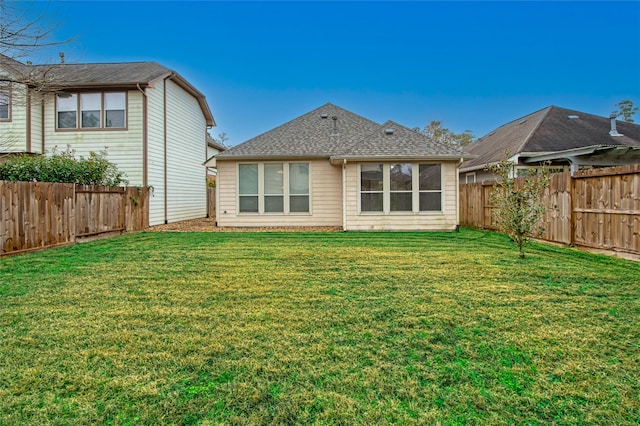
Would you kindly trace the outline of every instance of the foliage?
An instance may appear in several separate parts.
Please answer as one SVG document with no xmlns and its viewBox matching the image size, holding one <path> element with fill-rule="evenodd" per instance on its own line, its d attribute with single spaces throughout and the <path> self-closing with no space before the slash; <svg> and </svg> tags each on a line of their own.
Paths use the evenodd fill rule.
<svg viewBox="0 0 640 426">
<path fill-rule="evenodd" d="M 466 130 L 462 133 L 458 134 L 449 130 L 448 128 L 444 128 L 441 121 L 434 120 L 422 129 L 414 129 L 423 134 L 432 140 L 452 146 L 464 147 L 473 142 L 474 136 L 471 130 Z"/>
<path fill-rule="evenodd" d="M 0 424 L 268 425 L 272 424 L 347 425 L 455 425 L 635 424 L 640 417 L 638 352 L 640 283 L 640 263 L 532 242 L 524 262 L 513 257 L 510 241 L 502 234 L 465 229 L 458 233 L 139 233 L 0 260 Z"/>
<path fill-rule="evenodd" d="M 633 106 L 633 102 L 630 100 L 622 100 L 614 105 L 618 108 L 611 113 L 614 114 L 618 117 L 622 116 L 624 121 L 627 122 L 634 123 L 634 119 L 633 116 L 638 112 L 639 108 Z"/>
<path fill-rule="evenodd" d="M 506 158 L 497 163 L 490 165 L 486 169 L 500 178 L 495 184 L 491 196 L 491 201 L 494 206 L 493 212 L 495 222 L 499 230 L 507 234 L 515 244 L 518 249 L 520 259 L 525 257 L 524 247 L 533 237 L 536 233 L 544 231 L 539 222 L 545 211 L 545 206 L 540 200 L 544 190 L 549 184 L 549 169 L 547 165 L 537 168 L 529 168 L 527 176 L 515 179 L 515 164 Z"/>
<path fill-rule="evenodd" d="M 15 181 L 35 181 L 115 186 L 124 185 L 128 183 L 123 172 L 119 171 L 115 165 L 106 159 L 106 150 L 100 153 L 91 152 L 88 158 L 76 158 L 74 151 L 68 150 L 60 153 L 56 152 L 49 156 L 14 154 L 5 159 L 0 165 L 0 180 Z"/>
</svg>

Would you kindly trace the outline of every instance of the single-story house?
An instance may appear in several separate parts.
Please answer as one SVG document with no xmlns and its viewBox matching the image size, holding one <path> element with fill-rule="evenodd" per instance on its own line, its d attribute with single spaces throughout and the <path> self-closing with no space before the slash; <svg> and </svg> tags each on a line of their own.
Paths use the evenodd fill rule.
<svg viewBox="0 0 640 426">
<path fill-rule="evenodd" d="M 585 168 L 602 167 L 640 163 L 640 126 L 629 122 L 617 121 L 615 116 L 604 117 L 554 106 L 553 105 L 503 125 L 477 140 L 464 149 L 475 157 L 464 162 L 460 169 L 460 179 L 463 184 L 486 180 L 494 180 L 495 176 L 485 171 L 485 167 L 503 160 L 506 152 L 516 165 L 516 170 L 521 174 L 529 168 L 550 162 L 553 171 L 574 171 Z"/>
<path fill-rule="evenodd" d="M 217 225 L 223 227 L 314 226 L 335 226 L 347 230 L 456 230 L 458 225 L 458 167 L 469 155 L 457 148 L 435 142 L 417 132 L 391 121 L 380 124 L 329 103 L 286 123 L 218 154 L 214 158 L 217 169 Z"/>
<path fill-rule="evenodd" d="M 216 125 L 204 95 L 179 74 L 155 62 L 108 63 L 92 64 L 61 63 L 53 65 L 24 64 L 0 54 L 0 139 L 7 142 L 4 151 L 13 152 L 48 154 L 55 150 L 63 151 L 70 147 L 77 155 L 86 157 L 92 152 L 107 151 L 107 158 L 125 173 L 130 185 L 153 187 L 152 195 L 149 201 L 149 224 L 154 225 L 206 216 L 206 170 L 203 166 L 208 152 L 207 129 Z"/>
</svg>

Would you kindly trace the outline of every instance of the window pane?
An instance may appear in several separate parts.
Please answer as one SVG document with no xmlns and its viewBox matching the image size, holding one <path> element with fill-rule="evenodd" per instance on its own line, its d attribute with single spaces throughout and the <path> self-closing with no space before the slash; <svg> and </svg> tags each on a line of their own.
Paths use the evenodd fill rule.
<svg viewBox="0 0 640 426">
<path fill-rule="evenodd" d="M 126 128 L 125 121 L 125 110 L 107 110 L 105 113 L 105 127 L 110 128 Z"/>
<path fill-rule="evenodd" d="M 420 204 L 420 211 L 442 211 L 441 204 L 441 192 L 422 192 L 419 194 Z"/>
<path fill-rule="evenodd" d="M 283 181 L 283 166 L 281 163 L 271 164 L 268 163 L 264 165 L 264 194 L 284 194 Z"/>
<path fill-rule="evenodd" d="M 361 211 L 365 212 L 368 211 L 383 211 L 383 194 L 380 192 L 376 193 L 361 193 Z"/>
<path fill-rule="evenodd" d="M 126 110 L 126 97 L 124 92 L 120 92 L 118 93 L 105 93 L 104 98 L 105 96 L 105 110 Z"/>
<path fill-rule="evenodd" d="M 305 195 L 309 194 L 309 163 L 293 163 L 289 165 L 289 188 L 290 194 L 296 194 Z"/>
<path fill-rule="evenodd" d="M 293 213 L 309 213 L 309 196 L 296 195 L 294 196 L 290 196 L 290 206 L 289 210 Z"/>
<path fill-rule="evenodd" d="M 390 210 L 395 212 L 402 211 L 412 211 L 412 192 L 391 192 L 390 195 Z"/>
<path fill-rule="evenodd" d="M 390 164 L 390 191 L 399 190 L 412 190 L 412 164 Z"/>
<path fill-rule="evenodd" d="M 5 86 L 0 83 L 0 119 L 9 119 L 9 110 L 10 96 L 9 89 Z"/>
<path fill-rule="evenodd" d="M 239 209 L 240 212 L 244 212 L 257 213 L 258 211 L 258 196 L 240 196 Z"/>
<path fill-rule="evenodd" d="M 361 191 L 383 191 L 383 164 L 363 164 L 360 166 L 361 170 Z"/>
<path fill-rule="evenodd" d="M 67 94 L 65 95 L 57 95 L 56 99 L 57 117 L 57 128 L 77 128 L 77 94 Z"/>
<path fill-rule="evenodd" d="M 419 164 L 419 170 L 420 174 L 419 179 L 420 190 L 441 190 L 441 164 Z"/>
<path fill-rule="evenodd" d="M 124 92 L 118 93 L 105 93 L 104 97 L 105 99 L 105 127 L 110 128 L 126 128 L 126 96 Z"/>
<path fill-rule="evenodd" d="M 76 121 L 76 114 L 75 110 L 70 112 L 58 112 L 58 128 L 62 129 L 67 128 L 77 128 Z"/>
<path fill-rule="evenodd" d="M 273 212 L 280 212 L 280 213 L 284 212 L 284 205 L 283 201 L 284 197 L 282 196 L 264 196 L 264 211 L 268 213 Z"/>
<path fill-rule="evenodd" d="M 99 127 L 100 123 L 100 111 L 98 110 L 96 111 L 82 111 L 82 123 L 81 128 L 95 128 Z"/>
<path fill-rule="evenodd" d="M 240 164 L 239 167 L 239 194 L 255 195 L 258 194 L 258 164 Z"/>
</svg>

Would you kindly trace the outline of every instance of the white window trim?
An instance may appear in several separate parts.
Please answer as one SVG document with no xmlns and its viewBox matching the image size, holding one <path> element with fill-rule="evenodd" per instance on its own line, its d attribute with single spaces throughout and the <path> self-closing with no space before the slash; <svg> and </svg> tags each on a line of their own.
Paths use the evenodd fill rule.
<svg viewBox="0 0 640 426">
<path fill-rule="evenodd" d="M 237 215 L 243 215 L 288 216 L 308 216 L 312 215 L 312 178 L 312 163 L 309 161 L 267 161 L 265 162 L 238 162 L 236 166 L 236 188 L 239 188 L 236 192 L 236 197 Z M 264 199 L 265 195 L 269 196 L 269 194 L 265 194 L 264 169 L 264 164 L 282 164 L 283 168 L 283 208 L 284 212 L 265 212 L 264 205 Z M 240 175 L 239 171 L 240 165 L 257 164 L 258 168 L 258 212 L 240 212 L 240 195 L 239 191 L 240 185 Z M 291 194 L 289 184 L 289 164 L 307 164 L 309 168 L 309 180 L 308 185 L 309 189 L 308 194 Z M 308 196 L 309 200 L 309 212 L 290 212 L 290 195 L 297 196 Z"/>
<path fill-rule="evenodd" d="M 466 173 L 465 178 L 465 183 L 467 184 L 471 183 L 475 183 L 476 181 L 476 172 L 469 172 L 471 173 Z M 469 182 L 469 178 L 471 177 L 473 178 L 473 182 Z"/>
<path fill-rule="evenodd" d="M 357 199 L 358 215 L 390 215 L 394 216 L 413 215 L 440 215 L 445 213 L 444 204 L 444 196 L 445 192 L 444 179 L 444 172 L 445 168 L 443 163 L 431 162 L 410 163 L 406 162 L 389 162 L 385 163 L 374 163 L 383 165 L 383 211 L 362 211 L 361 204 L 362 197 L 361 184 L 361 165 L 367 163 L 359 163 L 357 169 L 357 179 L 358 184 Z M 412 211 L 391 211 L 390 208 L 390 164 L 411 164 L 412 168 Z M 440 164 L 441 168 L 440 176 L 441 180 L 440 184 L 441 190 L 419 190 L 419 164 Z M 430 211 L 420 211 L 419 197 L 422 192 L 426 193 L 433 192 L 439 192 L 441 195 L 441 209 Z"/>
</svg>

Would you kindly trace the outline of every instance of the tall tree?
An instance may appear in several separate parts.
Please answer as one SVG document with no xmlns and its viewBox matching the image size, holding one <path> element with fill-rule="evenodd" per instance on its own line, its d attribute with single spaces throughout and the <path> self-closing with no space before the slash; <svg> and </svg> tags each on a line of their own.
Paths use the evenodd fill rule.
<svg viewBox="0 0 640 426">
<path fill-rule="evenodd" d="M 622 116 L 624 121 L 627 122 L 634 123 L 634 119 L 633 116 L 638 112 L 639 108 L 634 106 L 632 100 L 622 100 L 614 105 L 618 108 L 611 113 L 614 114 L 618 117 Z"/>
<path fill-rule="evenodd" d="M 534 236 L 538 232 L 544 231 L 540 224 L 540 220 L 545 211 L 545 207 L 541 200 L 544 190 L 549 186 L 549 169 L 547 165 L 534 169 L 528 170 L 529 174 L 525 177 L 515 179 L 515 163 L 508 160 L 508 153 L 503 160 L 487 167 L 488 171 L 495 174 L 500 178 L 495 184 L 490 196 L 490 200 L 494 206 L 492 213 L 498 229 L 508 235 L 517 247 L 520 258 L 525 258 L 524 247 Z"/>
<path fill-rule="evenodd" d="M 443 127 L 443 122 L 439 120 L 433 120 L 422 129 L 414 129 L 433 140 L 452 146 L 464 147 L 472 143 L 475 137 L 471 130 L 466 130 L 462 133 L 458 134 L 452 131 L 447 128 Z"/>
</svg>

